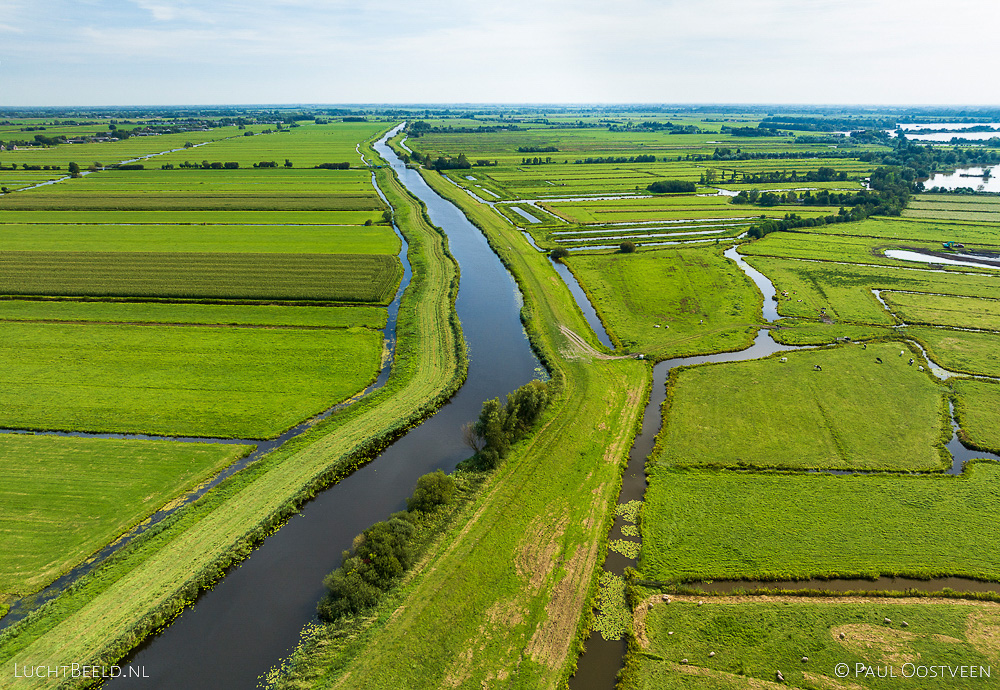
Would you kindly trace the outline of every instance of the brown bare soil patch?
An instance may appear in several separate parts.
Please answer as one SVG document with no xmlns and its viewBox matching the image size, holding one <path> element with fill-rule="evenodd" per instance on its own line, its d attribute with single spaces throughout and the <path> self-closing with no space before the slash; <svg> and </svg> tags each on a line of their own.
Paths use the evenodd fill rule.
<svg viewBox="0 0 1000 690">
<path fill-rule="evenodd" d="M 831 634 L 838 642 L 869 662 L 899 667 L 903 664 L 915 662 L 921 655 L 913 650 L 910 643 L 921 636 L 901 630 L 865 623 L 838 626 L 830 630 Z M 838 638 L 841 632 L 846 637 L 842 640 Z"/>
<path fill-rule="evenodd" d="M 970 615 L 967 623 L 968 627 L 966 635 L 968 642 L 993 662 L 1000 664 L 1000 612 L 994 611 L 981 611 Z"/>
</svg>

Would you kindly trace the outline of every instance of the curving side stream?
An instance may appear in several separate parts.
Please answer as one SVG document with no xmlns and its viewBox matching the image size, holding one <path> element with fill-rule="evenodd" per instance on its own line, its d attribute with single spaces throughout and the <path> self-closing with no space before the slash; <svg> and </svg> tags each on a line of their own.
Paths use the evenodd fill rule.
<svg viewBox="0 0 1000 690">
<path fill-rule="evenodd" d="M 735 362 L 762 358 L 780 351 L 811 349 L 815 346 L 795 346 L 783 345 L 773 340 L 768 329 L 760 329 L 751 347 L 742 351 L 672 359 L 659 362 L 653 368 L 653 379 L 650 398 L 644 411 L 640 433 L 635 438 L 623 477 L 618 504 L 644 500 L 647 485 L 645 471 L 646 461 L 655 444 L 655 438 L 662 424 L 661 407 L 666 397 L 666 381 L 671 368 L 713 362 Z M 876 591 L 917 589 L 923 591 L 939 591 L 945 588 L 968 592 L 1000 591 L 1000 584 L 980 582 L 963 578 L 941 578 L 928 581 L 903 578 L 880 578 L 876 580 L 809 580 L 790 582 L 715 581 L 711 583 L 692 583 L 704 590 L 714 592 L 729 592 L 779 586 L 788 589 L 823 589 L 837 591 L 861 590 Z M 607 640 L 596 630 L 591 632 L 586 644 L 586 651 L 579 657 L 576 674 L 569 681 L 570 690 L 612 690 L 616 686 L 627 649 L 627 640 Z M 724 252 L 753 281 L 764 296 L 763 314 L 765 321 L 772 322 L 779 320 L 774 286 L 765 276 L 744 261 L 734 246 Z M 953 435 L 947 446 L 953 457 L 953 464 L 948 473 L 960 474 L 967 459 L 987 457 L 1000 461 L 1000 456 L 969 449 L 962 445 L 957 436 L 958 426 L 951 407 Z M 636 567 L 637 561 L 609 549 L 604 564 L 604 571 L 621 576 L 626 567 Z M 630 539 L 621 531 L 626 521 L 617 516 L 609 534 L 609 539 Z"/>
<path fill-rule="evenodd" d="M 513 279 L 477 230 L 456 207 L 436 195 L 415 171 L 409 171 L 385 144 L 388 134 L 374 146 L 380 155 L 390 162 L 405 186 L 426 203 L 432 221 L 447 233 L 451 251 L 461 266 L 461 283 L 456 306 L 470 353 L 467 382 L 449 403 L 421 425 L 408 432 L 372 462 L 316 497 L 211 590 L 206 592 L 159 634 L 149 639 L 121 665 L 143 670 L 148 677 L 136 682 L 123 677 L 108 682 L 106 687 L 176 688 L 250 688 L 297 645 L 302 626 L 315 619 L 315 606 L 323 592 L 322 578 L 340 564 L 341 553 L 361 530 L 403 508 L 419 476 L 439 468 L 449 471 L 470 454 L 462 439 L 461 426 L 478 415 L 484 400 L 504 395 L 542 371 L 520 323 L 520 294 Z"/>
</svg>

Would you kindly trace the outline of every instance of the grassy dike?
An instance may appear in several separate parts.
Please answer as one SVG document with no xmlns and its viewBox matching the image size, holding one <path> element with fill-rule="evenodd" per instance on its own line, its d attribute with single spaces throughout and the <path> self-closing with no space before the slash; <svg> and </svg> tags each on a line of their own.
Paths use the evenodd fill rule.
<svg viewBox="0 0 1000 690">
<path fill-rule="evenodd" d="M 309 680 L 284 687 L 397 688 L 479 687 L 492 682 L 507 688 L 553 688 L 565 686 L 587 630 L 589 604 L 594 593 L 624 462 L 641 415 L 651 378 L 649 364 L 627 359 L 601 359 L 572 344 L 559 327 L 570 328 L 597 344 L 567 288 L 544 257 L 529 246 L 517 230 L 433 172 L 424 176 L 434 189 L 459 206 L 484 232 L 495 250 L 517 279 L 526 302 L 521 315 L 533 344 L 552 372 L 555 398 L 530 437 L 516 446 L 501 466 L 385 606 L 377 612 L 362 639 L 351 645 L 352 658 L 333 660 L 325 672 L 314 672 Z"/>
<path fill-rule="evenodd" d="M 379 183 L 395 210 L 397 223 L 408 241 L 413 279 L 402 300 L 397 327 L 397 356 L 390 380 L 379 392 L 338 414 L 223 483 L 213 491 L 148 532 L 61 595 L 0 636 L 0 666 L 12 668 L 13 663 L 55 666 L 66 663 L 111 663 L 176 614 L 202 589 L 222 576 L 224 568 L 249 554 L 254 544 L 273 531 L 316 491 L 353 471 L 387 443 L 436 409 L 459 387 L 466 373 L 464 344 L 454 307 L 459 275 L 442 233 L 431 226 L 419 203 L 408 194 L 388 168 L 377 171 Z M 7 688 L 40 687 L 37 680 L 3 678 Z"/>
</svg>

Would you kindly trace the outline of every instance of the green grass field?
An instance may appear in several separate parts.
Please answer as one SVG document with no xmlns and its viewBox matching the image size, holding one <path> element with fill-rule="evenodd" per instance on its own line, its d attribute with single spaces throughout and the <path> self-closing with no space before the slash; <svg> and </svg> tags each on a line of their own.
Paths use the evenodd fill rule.
<svg viewBox="0 0 1000 690">
<path fill-rule="evenodd" d="M 362 327 L 376 329 L 384 329 L 387 319 L 386 309 L 374 306 L 341 306 L 337 307 L 176 303 L 134 302 L 90 302 L 67 300 L 0 300 L 0 321 L 59 321 L 74 322 L 248 325 L 336 328 Z"/>
<path fill-rule="evenodd" d="M 943 416 L 945 391 L 929 375 L 906 363 L 915 353 L 895 342 L 862 346 L 852 345 L 807 352 L 790 352 L 762 360 L 690 367 L 673 374 L 665 419 L 653 467 L 698 466 L 918 470 L 940 469 L 945 464 L 940 443 L 946 420 Z"/>
<path fill-rule="evenodd" d="M 196 225 L 54 225 L 2 224 L 2 251 L 71 252 L 128 252 L 223 253 L 372 254 L 396 255 L 400 250 L 400 240 L 389 226 L 301 227 L 286 225 L 253 226 L 249 225 L 202 226 Z"/>
<path fill-rule="evenodd" d="M 997 353 L 1000 349 L 1000 334 L 961 331 L 927 327 L 909 327 L 906 333 L 918 340 L 926 347 L 931 359 L 944 368 L 957 372 L 997 377 L 1000 376 L 1000 358 Z"/>
<path fill-rule="evenodd" d="M 93 439 L 5 434 L 0 436 L 0 532 L 0 598 L 27 594 L 44 586 L 178 496 L 198 484 L 249 450 L 249 446 L 176 443 L 157 441 Z"/>
<path fill-rule="evenodd" d="M 759 323 L 761 298 L 753 283 L 715 247 L 644 250 L 631 254 L 573 255 L 566 261 L 588 293 L 603 321 L 625 351 L 645 353 L 657 359 L 722 350 L 738 350 L 749 346 L 756 334 L 755 324 Z"/>
<path fill-rule="evenodd" d="M 779 302 L 779 313 L 783 316 L 817 319 L 822 307 L 833 320 L 892 326 L 896 321 L 871 294 L 871 289 L 938 293 L 994 299 L 1000 298 L 1000 283 L 992 276 L 967 275 L 951 272 L 946 273 L 917 269 L 821 263 L 768 257 L 748 256 L 746 262 L 769 277 L 778 291 L 788 291 L 790 295 Z"/>
<path fill-rule="evenodd" d="M 1000 331 L 1000 300 L 944 295 L 883 291 L 881 296 L 889 305 L 895 314 L 908 323 L 916 323 Z"/>
<path fill-rule="evenodd" d="M 274 436 L 307 417 L 353 395 L 375 379 L 381 361 L 382 333 L 365 329 L 304 330 L 279 328 L 257 329 L 236 328 L 16 323 L 0 323 L 0 350 L 6 363 L 0 378 L 0 426 L 11 428 L 53 429 L 253 438 Z"/>
<path fill-rule="evenodd" d="M 953 385 L 956 396 L 956 415 L 964 435 L 963 440 L 970 442 L 974 447 L 987 449 L 1000 455 L 1000 427 L 997 423 L 997 410 L 1000 410 L 1000 386 L 995 382 L 967 379 L 954 381 Z"/>
<path fill-rule="evenodd" d="M 298 254 L 107 252 L 24 252 L 0 252 L 0 294 L 108 297 L 148 297 L 182 299 L 305 300 L 316 301 L 390 303 L 403 273 L 399 260 L 394 256 L 363 254 Z"/>
<path fill-rule="evenodd" d="M 826 474 L 675 470 L 655 466 L 642 515 L 643 541 L 640 570 L 644 578 L 664 581 L 715 579 L 782 579 L 901 575 L 923 578 L 948 575 L 994 580 L 1000 577 L 1000 556 L 994 546 L 1000 535 L 1000 466 L 982 462 L 967 469 L 964 476 L 830 475 Z"/>
<path fill-rule="evenodd" d="M 828 323 L 806 319 L 784 318 L 775 323 L 777 327 L 770 331 L 771 336 L 776 342 L 789 345 L 821 345 L 834 343 L 836 339 L 845 337 L 855 341 L 886 337 L 892 337 L 896 335 L 894 330 L 887 327 L 861 324 L 843 323 Z"/>
<path fill-rule="evenodd" d="M 639 647 L 629 658 L 625 690 L 678 690 L 683 689 L 724 690 L 782 687 L 786 684 L 773 684 L 780 670 L 788 687 L 825 689 L 852 688 L 887 690 L 891 688 L 919 689 L 992 687 L 1000 652 L 994 632 L 1000 624 L 1000 607 L 993 603 L 916 599 L 843 598 L 810 599 L 765 596 L 708 598 L 701 607 L 693 597 L 676 597 L 668 604 L 657 603 L 636 617 L 641 632 Z M 962 667 L 979 677 L 951 678 L 951 672 L 934 666 Z M 847 675 L 838 675 L 837 664 L 846 664 Z"/>
</svg>

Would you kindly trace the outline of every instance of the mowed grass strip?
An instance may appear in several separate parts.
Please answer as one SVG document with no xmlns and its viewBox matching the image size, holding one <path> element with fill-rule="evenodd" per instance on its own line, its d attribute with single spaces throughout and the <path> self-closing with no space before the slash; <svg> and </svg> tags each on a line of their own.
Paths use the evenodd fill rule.
<svg viewBox="0 0 1000 690">
<path fill-rule="evenodd" d="M 317 328 L 342 328 L 359 327 L 383 329 L 387 321 L 387 309 L 376 306 L 306 306 L 132 302 L 60 300 L 0 300 L 0 321 L 59 321 L 72 322 L 176 324 L 312 327 Z"/>
<path fill-rule="evenodd" d="M 717 579 L 783 579 L 896 576 L 918 577 L 959 576 L 988 580 L 1000 579 L 1000 555 L 995 547 L 1000 535 L 1000 466 L 987 462 L 970 465 L 963 476 L 836 475 L 809 473 L 755 473 L 727 471 L 657 469 L 651 476 L 642 518 L 643 536 L 640 570 L 644 578 L 662 581 Z"/>
<path fill-rule="evenodd" d="M 250 446 L 4 434 L 0 436 L 0 570 L 0 597 L 25 594 L 38 590 L 167 503 L 250 450 Z"/>
<path fill-rule="evenodd" d="M 611 334 L 626 351 L 640 351 L 659 359 L 673 356 L 742 349 L 752 343 L 756 330 L 752 326 L 760 321 L 761 296 L 748 277 L 718 249 L 711 247 L 645 250 L 630 254 L 600 254 L 571 256 L 566 262 L 582 285 Z"/>
<path fill-rule="evenodd" d="M 941 437 L 947 421 L 943 415 L 945 390 L 908 361 L 917 354 L 897 343 L 869 344 L 867 348 L 851 345 L 808 352 L 789 352 L 762 360 L 698 366 L 672 373 L 664 426 L 653 465 L 804 468 L 925 470 L 943 468 Z"/>
<path fill-rule="evenodd" d="M 908 323 L 921 323 L 944 326 L 950 326 L 1000 331 L 1000 300 L 944 295 L 883 291 L 881 297 L 899 317 Z"/>
<path fill-rule="evenodd" d="M 83 324 L 9 323 L 0 324 L 0 357 L 6 363 L 0 373 L 0 427 L 245 438 L 271 437 L 363 389 L 378 374 L 382 351 L 382 333 L 366 329 L 331 329 L 327 330 L 206 328 Z"/>
<path fill-rule="evenodd" d="M 129 252 L 26 252 L 0 252 L 0 293 L 11 295 L 45 295 L 111 297 L 147 297 L 189 299 L 241 299 L 306 300 L 386 304 L 391 301 L 403 271 L 397 257 L 385 255 L 348 254 L 177 253 Z"/>
<path fill-rule="evenodd" d="M 635 616 L 639 644 L 628 659 L 626 675 L 631 681 L 620 686 L 627 689 L 674 690 L 685 688 L 737 689 L 783 687 L 773 683 L 779 669 L 790 688 L 825 688 L 920 689 L 993 687 L 986 673 L 1000 658 L 995 632 L 1000 623 L 1000 606 L 992 602 L 883 598 L 814 598 L 765 596 L 706 598 L 702 607 L 694 597 L 672 597 L 670 604 L 655 603 Z M 845 663 L 848 675 L 842 680 L 835 669 Z M 941 664 L 957 669 L 955 679 Z M 929 666 L 936 666 L 933 678 Z"/>
<path fill-rule="evenodd" d="M 182 252 L 338 254 L 399 254 L 400 242 L 390 226 L 384 225 L 353 227 L 328 227 L 240 225 L 213 226 L 195 225 L 112 225 L 118 214 L 108 213 L 106 225 L 12 224 L 0 225 L 4 251 L 56 252 L 61 251 L 117 252 Z"/>
<path fill-rule="evenodd" d="M 332 194 L 328 192 L 299 193 L 293 192 L 283 195 L 270 195 L 252 191 L 241 194 L 207 194 L 185 193 L 138 194 L 123 192 L 98 194 L 90 190 L 78 193 L 36 193 L 33 189 L 21 194 L 4 196 L 0 209 L 45 211 L 50 210 L 169 210 L 192 211 L 196 210 L 215 211 L 234 210 L 336 210 L 357 211 L 374 209 L 381 211 L 384 207 L 379 197 L 373 194 L 358 195 Z"/>
</svg>

